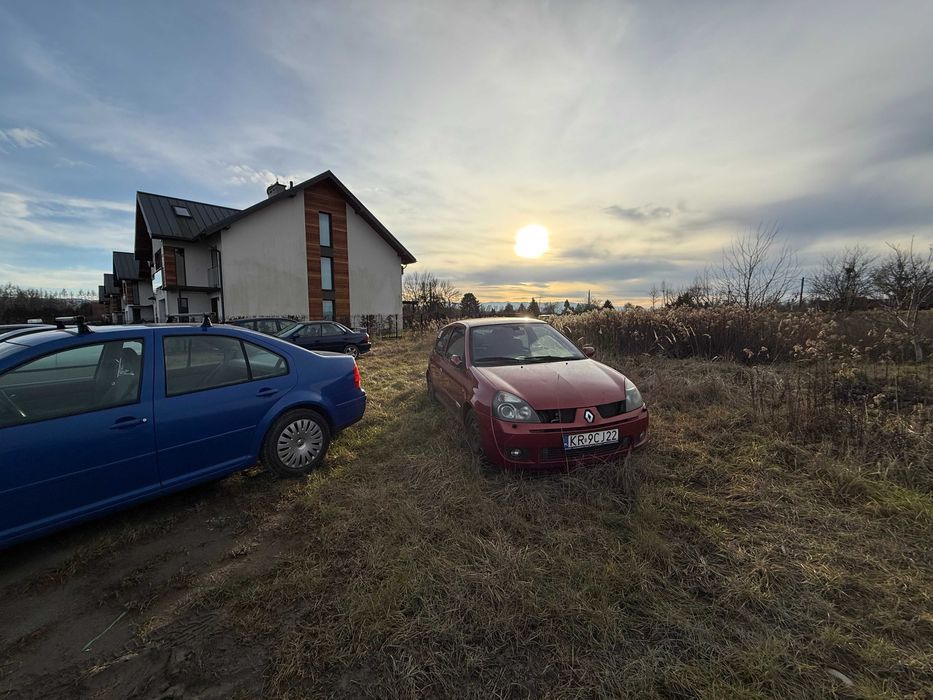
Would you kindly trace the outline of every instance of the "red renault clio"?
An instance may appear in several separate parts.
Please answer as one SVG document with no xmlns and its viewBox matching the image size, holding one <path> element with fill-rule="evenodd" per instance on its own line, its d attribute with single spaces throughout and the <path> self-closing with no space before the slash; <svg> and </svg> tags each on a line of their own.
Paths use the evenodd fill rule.
<svg viewBox="0 0 933 700">
<path fill-rule="evenodd" d="M 428 391 L 461 419 L 470 448 L 496 465 L 515 468 L 539 467 L 557 468 L 614 458 L 646 443 L 648 435 L 648 410 L 636 386 L 620 372 L 589 358 L 593 348 L 586 347 L 583 352 L 550 325 L 537 319 L 467 319 L 445 326 L 437 337 L 427 371 Z"/>
</svg>

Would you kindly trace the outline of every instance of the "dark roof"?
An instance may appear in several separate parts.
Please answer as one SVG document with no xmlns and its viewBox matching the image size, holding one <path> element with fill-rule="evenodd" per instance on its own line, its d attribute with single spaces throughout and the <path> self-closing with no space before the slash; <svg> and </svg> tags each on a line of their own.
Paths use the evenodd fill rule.
<svg viewBox="0 0 933 700">
<path fill-rule="evenodd" d="M 107 298 L 106 287 L 103 285 L 98 285 L 98 299 L 99 303 L 104 303 L 107 301 L 106 296 Z"/>
<path fill-rule="evenodd" d="M 186 240 L 196 240 L 207 229 L 212 227 L 217 223 L 238 213 L 237 209 L 137 191 L 137 205 L 141 212 L 150 236 L 159 239 L 164 238 Z M 186 208 L 191 217 L 180 216 L 173 211 L 176 206 Z"/>
<path fill-rule="evenodd" d="M 139 265 L 133 253 L 113 251 L 113 272 L 115 279 L 122 280 L 136 280 L 140 278 L 139 271 Z"/>
<path fill-rule="evenodd" d="M 328 170 L 278 194 L 267 198 L 248 208 L 237 212 L 225 219 L 217 222 L 203 230 L 201 235 L 208 235 L 227 227 L 239 220 L 284 198 L 295 196 L 296 192 L 324 181 L 329 181 L 333 183 L 352 207 L 398 254 L 404 264 L 412 264 L 417 260 L 356 197 L 332 172 Z"/>
</svg>

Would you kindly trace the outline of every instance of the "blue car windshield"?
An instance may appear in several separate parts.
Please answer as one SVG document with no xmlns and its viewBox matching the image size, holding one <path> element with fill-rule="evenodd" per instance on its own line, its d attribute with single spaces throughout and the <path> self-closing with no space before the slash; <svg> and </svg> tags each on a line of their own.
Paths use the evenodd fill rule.
<svg viewBox="0 0 933 700">
<path fill-rule="evenodd" d="M 471 354 L 473 364 L 479 366 L 487 366 L 552 362 L 585 359 L 584 355 L 564 336 L 548 324 L 540 323 L 515 323 L 473 327 L 470 332 Z"/>
</svg>

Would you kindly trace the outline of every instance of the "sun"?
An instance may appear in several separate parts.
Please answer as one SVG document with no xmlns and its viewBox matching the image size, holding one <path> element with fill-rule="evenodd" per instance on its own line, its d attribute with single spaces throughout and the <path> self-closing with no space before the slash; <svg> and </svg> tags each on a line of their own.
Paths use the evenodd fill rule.
<svg viewBox="0 0 933 700">
<path fill-rule="evenodd" d="M 537 224 L 530 224 L 518 230 L 516 236 L 515 251 L 516 255 L 526 258 L 539 258 L 549 250 L 549 234 L 547 229 Z"/>
</svg>

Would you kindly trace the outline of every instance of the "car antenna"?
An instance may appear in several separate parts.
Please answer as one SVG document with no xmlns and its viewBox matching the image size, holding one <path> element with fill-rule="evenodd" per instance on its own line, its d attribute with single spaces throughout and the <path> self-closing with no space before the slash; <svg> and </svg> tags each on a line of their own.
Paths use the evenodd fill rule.
<svg viewBox="0 0 933 700">
<path fill-rule="evenodd" d="M 212 321 L 211 323 L 210 313 L 204 313 L 203 318 L 201 325 L 202 328 L 208 328 L 213 326 Z"/>
</svg>

